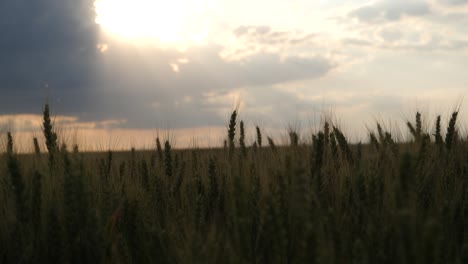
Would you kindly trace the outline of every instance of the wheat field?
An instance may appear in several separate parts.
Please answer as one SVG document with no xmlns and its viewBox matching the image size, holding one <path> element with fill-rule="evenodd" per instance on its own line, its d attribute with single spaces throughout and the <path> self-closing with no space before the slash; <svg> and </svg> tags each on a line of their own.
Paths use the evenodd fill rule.
<svg viewBox="0 0 468 264">
<path fill-rule="evenodd" d="M 446 128 L 441 127 L 441 116 L 437 117 L 433 131 L 424 131 L 420 112 L 406 125 L 413 138 L 406 142 L 398 142 L 393 135 L 378 124 L 370 131 L 367 143 L 351 144 L 336 124 L 325 122 L 320 130 L 312 135 L 300 135 L 293 130 L 289 131 L 289 145 L 276 144 L 274 139 L 264 136 L 261 128 L 256 127 L 255 142 L 247 146 L 244 123 L 238 119 L 237 111 L 232 112 L 223 148 L 173 150 L 170 142 L 156 138 L 154 151 L 140 151 L 132 149 L 127 152 L 82 153 L 78 146 L 68 146 L 61 142 L 50 119 L 49 108 L 46 104 L 43 114 L 43 134 L 48 149 L 41 149 L 37 139 L 30 139 L 36 153 L 20 154 L 14 152 L 15 138 L 8 132 L 6 139 L 7 150 L 0 158 L 0 263 L 425 263 L 468 263 L 468 140 L 457 129 L 458 112 L 454 111 Z M 305 137 L 310 137 L 312 144 L 306 144 Z"/>
</svg>

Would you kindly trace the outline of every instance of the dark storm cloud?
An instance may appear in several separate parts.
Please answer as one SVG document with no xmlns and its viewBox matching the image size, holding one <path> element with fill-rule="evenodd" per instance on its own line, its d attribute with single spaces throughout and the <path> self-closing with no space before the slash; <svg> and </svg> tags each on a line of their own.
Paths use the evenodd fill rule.
<svg viewBox="0 0 468 264">
<path fill-rule="evenodd" d="M 98 26 L 94 22 L 93 0 L 1 0 L 0 5 L 0 90 L 2 94 L 0 101 L 0 113 L 36 112 L 47 96 L 61 98 L 68 103 L 66 111 L 74 111 L 78 108 L 80 103 L 86 100 L 86 90 L 90 85 L 96 52 Z"/>
<path fill-rule="evenodd" d="M 240 87 L 263 87 L 285 82 L 323 76 L 337 65 L 323 57 L 282 57 L 278 54 L 264 51 L 255 51 L 241 60 L 231 61 L 221 58 L 222 46 L 209 45 L 190 49 L 186 52 L 180 52 L 174 49 L 147 48 L 139 49 L 134 45 L 109 39 L 105 40 L 99 35 L 99 27 L 94 23 L 95 17 L 92 0 L 0 0 L 0 115 L 24 113 L 40 114 L 45 99 L 49 98 L 54 114 L 76 116 L 79 122 L 97 122 L 105 120 L 128 120 L 123 126 L 131 128 L 186 127 L 224 124 L 225 120 L 219 116 L 220 105 L 206 104 L 207 96 L 210 92 L 225 93 Z M 267 26 L 238 28 L 235 33 L 238 38 L 248 37 L 251 44 L 273 46 L 283 42 L 306 43 L 310 36 L 277 31 Z M 104 53 L 97 52 L 96 44 L 105 41 L 110 49 Z M 293 103 L 279 94 L 285 104 Z M 177 65 L 179 72 L 174 72 L 170 65 Z M 271 89 L 272 94 L 278 93 Z"/>
<path fill-rule="evenodd" d="M 361 21 L 371 23 L 376 22 L 389 21 L 393 21 L 400 20 L 404 16 L 423 16 L 431 13 L 429 3 L 421 1 L 391 0 L 382 0 L 369 5 L 363 6 L 351 12 L 349 15 L 358 19 Z"/>
</svg>

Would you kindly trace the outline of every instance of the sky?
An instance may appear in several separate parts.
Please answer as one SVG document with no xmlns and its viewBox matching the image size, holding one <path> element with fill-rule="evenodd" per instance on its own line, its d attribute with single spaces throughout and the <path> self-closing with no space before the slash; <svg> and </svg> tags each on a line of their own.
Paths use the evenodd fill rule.
<svg viewBox="0 0 468 264">
<path fill-rule="evenodd" d="M 45 102 L 49 102 L 57 128 L 65 141 L 78 143 L 85 149 L 104 150 L 109 148 L 152 147 L 155 135 L 172 139 L 177 147 L 222 145 L 230 112 L 238 106 L 241 118 L 247 122 L 248 140 L 253 141 L 253 129 L 258 124 L 267 134 L 283 136 L 289 127 L 300 128 L 306 141 L 325 115 L 330 117 L 356 140 L 366 140 L 367 129 L 377 120 L 390 127 L 412 117 L 416 110 L 424 111 L 429 130 L 437 113 L 447 118 L 456 105 L 461 104 L 461 117 L 466 118 L 464 97 L 468 88 L 466 69 L 468 58 L 468 0 L 345 0 L 323 1 L 301 0 L 179 0 L 1 0 L 0 8 L 0 133 L 12 130 L 28 150 L 31 135 L 40 137 L 41 113 Z"/>
</svg>

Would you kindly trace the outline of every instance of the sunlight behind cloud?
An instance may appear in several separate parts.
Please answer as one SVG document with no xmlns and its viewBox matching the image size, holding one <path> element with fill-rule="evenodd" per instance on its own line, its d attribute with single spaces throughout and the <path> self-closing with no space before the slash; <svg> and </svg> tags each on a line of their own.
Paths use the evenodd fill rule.
<svg viewBox="0 0 468 264">
<path fill-rule="evenodd" d="M 210 3 L 211 0 L 174 0 L 170 1 L 150 0 L 98 0 L 94 3 L 96 11 L 96 23 L 100 25 L 104 32 L 118 38 L 122 38 L 136 42 L 148 42 L 157 43 L 169 46 L 189 46 L 203 43 L 208 36 L 210 31 L 211 18 L 210 14 L 212 10 Z"/>
</svg>

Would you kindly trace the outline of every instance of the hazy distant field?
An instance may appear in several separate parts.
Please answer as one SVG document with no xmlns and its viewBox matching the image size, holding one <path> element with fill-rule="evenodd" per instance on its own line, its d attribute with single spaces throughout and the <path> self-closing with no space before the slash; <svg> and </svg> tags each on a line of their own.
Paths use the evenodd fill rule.
<svg viewBox="0 0 468 264">
<path fill-rule="evenodd" d="M 139 151 L 96 153 L 81 153 L 79 147 L 62 145 L 51 124 L 47 107 L 44 113 L 43 129 L 47 150 L 36 147 L 36 154 L 22 155 L 14 154 L 14 137 L 8 136 L 6 153 L 0 157 L 0 263 L 7 263 L 468 263 L 468 141 L 457 130 L 458 113 L 454 111 L 447 128 L 440 127 L 441 119 L 435 119 L 434 131 L 423 131 L 420 113 L 407 126 L 413 136 L 411 142 L 395 142 L 394 137 L 376 124 L 367 142 L 351 146 L 339 128 L 324 122 L 322 130 L 313 135 L 301 135 L 289 130 L 290 140 L 289 146 L 276 146 L 274 139 L 263 136 L 261 128 L 257 128 L 255 144 L 246 146 L 244 128 L 234 111 L 226 131 L 225 147 L 220 149 L 171 150 L 171 143 L 155 139 L 154 151 Z M 312 138 L 313 145 L 305 145 L 300 139 Z"/>
</svg>

